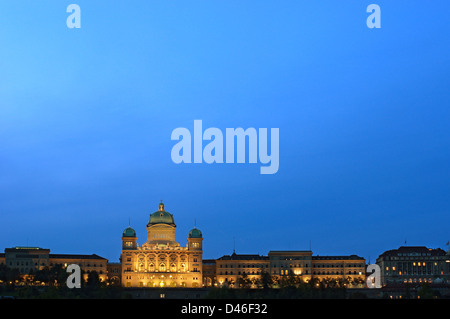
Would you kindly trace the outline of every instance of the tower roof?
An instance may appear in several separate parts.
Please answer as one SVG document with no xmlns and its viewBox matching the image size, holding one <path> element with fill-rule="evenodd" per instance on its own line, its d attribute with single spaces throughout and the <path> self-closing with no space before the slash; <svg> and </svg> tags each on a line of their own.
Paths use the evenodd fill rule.
<svg viewBox="0 0 450 319">
<path fill-rule="evenodd" d="M 202 238 L 202 232 L 198 229 L 196 227 L 190 231 L 189 234 L 189 238 Z"/>
<path fill-rule="evenodd" d="M 136 237 L 136 231 L 132 228 L 130 226 L 124 230 L 123 233 L 123 237 Z"/>
</svg>

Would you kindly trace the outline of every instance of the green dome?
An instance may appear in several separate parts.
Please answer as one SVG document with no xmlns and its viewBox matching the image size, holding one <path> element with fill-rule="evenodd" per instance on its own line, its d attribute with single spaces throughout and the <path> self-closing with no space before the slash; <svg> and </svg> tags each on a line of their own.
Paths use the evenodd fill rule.
<svg viewBox="0 0 450 319">
<path fill-rule="evenodd" d="M 129 226 L 128 228 L 123 231 L 123 237 L 136 237 L 136 233 L 134 229 Z"/>
<path fill-rule="evenodd" d="M 189 233 L 189 238 L 202 238 L 202 233 L 199 229 L 196 228 L 192 229 Z"/>
<path fill-rule="evenodd" d="M 161 203 L 159 206 L 159 210 L 151 214 L 150 217 L 148 225 L 161 224 L 167 224 L 175 226 L 173 215 L 168 212 L 167 213 L 164 209 L 164 205 Z"/>
</svg>

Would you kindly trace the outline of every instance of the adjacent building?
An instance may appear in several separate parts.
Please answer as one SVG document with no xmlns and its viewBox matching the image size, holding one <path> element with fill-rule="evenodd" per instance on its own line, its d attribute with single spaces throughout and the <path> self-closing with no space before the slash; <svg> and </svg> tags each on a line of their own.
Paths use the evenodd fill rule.
<svg viewBox="0 0 450 319">
<path fill-rule="evenodd" d="M 309 282 L 312 277 L 312 251 L 271 251 L 267 254 L 270 260 L 270 274 L 274 276 L 285 276 L 292 275 L 300 276 L 304 282 Z"/>
<path fill-rule="evenodd" d="M 255 254 L 238 254 L 234 253 L 231 255 L 226 255 L 221 257 L 216 260 L 216 272 L 217 284 L 220 286 L 227 285 L 225 286 L 239 287 L 239 281 L 244 275 L 255 285 L 256 282 L 261 279 L 261 275 L 263 271 L 269 272 L 269 257 Z"/>
<path fill-rule="evenodd" d="M 402 246 L 397 249 L 390 250 L 383 252 L 375 262 L 380 266 L 381 274 L 381 285 L 385 286 L 390 284 L 409 283 L 413 284 L 418 283 L 450 283 L 450 255 L 440 248 L 434 249 L 423 246 Z"/>
<path fill-rule="evenodd" d="M 100 281 L 107 281 L 107 266 L 108 260 L 95 254 L 90 255 L 70 254 L 51 254 L 50 249 L 46 249 L 38 247 L 15 247 L 13 248 L 6 248 L 4 254 L 0 254 L 0 264 L 3 264 L 10 268 L 14 268 L 19 270 L 20 274 L 25 275 L 41 270 L 47 267 L 50 268 L 57 265 L 61 265 L 64 268 L 71 264 L 75 264 L 79 265 L 83 274 L 85 280 L 87 280 L 89 273 L 95 271 L 99 276 Z"/>
<path fill-rule="evenodd" d="M 354 255 L 348 256 L 312 256 L 312 278 L 316 278 L 320 281 L 327 280 L 329 279 L 338 281 L 343 280 L 349 282 L 351 287 L 362 287 L 365 285 L 366 275 L 366 266 L 364 258 Z"/>
<path fill-rule="evenodd" d="M 0 255 L 0 264 L 3 264 L 10 268 L 18 269 L 21 274 L 28 274 L 37 271 L 49 266 L 50 249 L 45 249 L 37 247 L 16 247 L 12 248 L 5 248 L 5 253 L 2 255 Z"/>
<path fill-rule="evenodd" d="M 203 286 L 206 287 L 212 287 L 216 286 L 217 281 L 216 272 L 216 260 L 214 259 L 203 259 L 202 266 L 203 282 Z"/>
<path fill-rule="evenodd" d="M 356 255 L 346 256 L 313 256 L 311 251 L 270 251 L 267 256 L 244 254 L 235 254 L 223 256 L 216 260 L 216 281 L 215 285 L 219 286 L 240 287 L 240 280 L 245 276 L 252 283 L 250 287 L 256 287 L 261 286 L 263 272 L 268 274 L 276 281 L 293 276 L 303 282 L 308 283 L 312 280 L 317 280 L 318 282 L 334 280 L 337 282 L 341 281 L 350 283 L 348 287 L 363 287 L 365 282 L 366 275 L 365 270 L 365 259 Z"/>
<path fill-rule="evenodd" d="M 122 264 L 120 263 L 115 262 L 111 262 L 107 264 L 108 283 L 112 285 L 119 286 L 121 285 L 122 269 Z"/>
</svg>

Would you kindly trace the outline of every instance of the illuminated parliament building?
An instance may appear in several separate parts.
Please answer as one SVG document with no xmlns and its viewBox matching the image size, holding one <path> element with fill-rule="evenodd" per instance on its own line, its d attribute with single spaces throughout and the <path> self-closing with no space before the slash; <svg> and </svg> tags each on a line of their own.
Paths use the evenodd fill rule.
<svg viewBox="0 0 450 319">
<path fill-rule="evenodd" d="M 52 254 L 50 250 L 37 247 L 22 247 L 6 248 L 4 253 L 0 253 L 0 268 L 15 268 L 23 276 L 30 278 L 38 271 L 59 265 L 65 268 L 70 264 L 78 264 L 83 272 L 83 280 L 88 280 L 90 273 L 97 273 L 100 281 L 112 285 L 119 285 L 130 288 L 208 288 L 212 287 L 249 288 L 261 288 L 264 282 L 269 282 L 272 288 L 279 288 L 283 283 L 294 278 L 297 283 L 310 283 L 319 287 L 319 282 L 327 285 L 337 283 L 348 288 L 364 288 L 366 284 L 366 260 L 356 255 L 315 256 L 311 250 L 270 250 L 267 255 L 243 254 L 232 254 L 213 259 L 203 259 L 203 236 L 201 231 L 195 227 L 188 233 L 186 246 L 181 246 L 175 239 L 176 227 L 173 215 L 166 211 L 161 200 L 158 210 L 150 215 L 146 226 L 147 236 L 146 242 L 139 246 L 136 231 L 129 225 L 122 233 L 122 245 L 119 263 L 111 262 L 97 255 Z M 425 282 L 450 288 L 450 250 L 433 249 L 422 246 L 403 246 L 398 249 L 384 252 L 376 261 L 381 270 L 381 285 L 390 289 L 396 285 L 405 283 L 418 284 Z M 200 289 L 180 289 L 179 291 L 188 291 L 197 293 Z M 138 291 L 159 291 L 159 289 L 140 290 Z M 0 278 L 0 286 L 5 283 Z"/>
<path fill-rule="evenodd" d="M 147 226 L 147 241 L 139 247 L 135 230 L 129 226 L 123 231 L 122 238 L 121 267 L 122 269 L 121 280 L 122 286 L 129 287 L 185 287 L 189 288 L 202 287 L 202 233 L 196 227 L 189 232 L 186 247 L 182 247 L 175 239 L 176 226 L 173 215 L 164 210 L 164 205 L 161 201 L 158 211 L 151 214 Z"/>
</svg>

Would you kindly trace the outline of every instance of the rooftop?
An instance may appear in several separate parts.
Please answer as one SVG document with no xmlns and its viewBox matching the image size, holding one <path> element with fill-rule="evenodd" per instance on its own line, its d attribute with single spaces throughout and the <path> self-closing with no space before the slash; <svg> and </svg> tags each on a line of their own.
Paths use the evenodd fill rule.
<svg viewBox="0 0 450 319">
<path fill-rule="evenodd" d="M 312 259 L 315 260 L 366 260 L 362 257 L 360 257 L 356 255 L 352 255 L 348 256 L 312 256 Z"/>
<path fill-rule="evenodd" d="M 415 254 L 421 254 L 419 255 L 425 254 L 431 256 L 443 256 L 447 253 L 445 251 L 439 248 L 435 249 L 428 248 L 424 246 L 402 246 L 397 249 L 390 250 L 386 251 L 380 255 L 380 257 L 387 256 L 401 256 L 401 254 L 410 254 L 411 256 Z"/>
<path fill-rule="evenodd" d="M 50 250 L 51 249 L 47 249 L 38 247 L 31 247 L 19 246 L 15 246 L 17 247 L 9 248 L 5 248 L 5 252 L 25 251 L 34 251 L 49 252 Z"/>
<path fill-rule="evenodd" d="M 263 256 L 255 254 L 237 254 L 233 253 L 232 255 L 225 255 L 217 259 L 218 260 L 267 260 L 270 258 L 267 256 Z"/>
<path fill-rule="evenodd" d="M 50 254 L 49 257 L 49 259 L 95 259 L 108 260 L 95 254 L 90 255 L 66 254 Z"/>
</svg>

